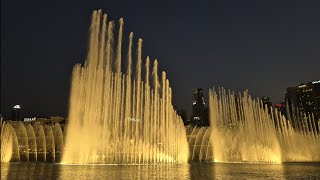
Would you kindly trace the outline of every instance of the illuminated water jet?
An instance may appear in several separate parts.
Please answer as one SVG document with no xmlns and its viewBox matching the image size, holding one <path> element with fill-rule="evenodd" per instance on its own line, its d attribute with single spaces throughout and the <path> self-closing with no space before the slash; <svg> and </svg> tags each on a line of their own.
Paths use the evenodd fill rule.
<svg viewBox="0 0 320 180">
<path fill-rule="evenodd" d="M 142 39 L 138 39 L 137 58 L 132 58 L 133 33 L 130 33 L 127 60 L 127 69 L 124 75 L 121 70 L 122 54 L 122 46 L 123 18 L 119 20 L 118 40 L 115 42 L 113 33 L 114 25 L 112 21 L 107 24 L 107 16 L 100 11 L 93 11 L 90 32 L 88 55 L 84 66 L 76 65 L 73 70 L 69 114 L 65 147 L 62 163 L 73 164 L 141 164 L 164 163 L 179 163 L 186 162 L 188 157 L 187 139 L 182 120 L 175 111 L 172 105 L 172 92 L 164 71 L 160 82 L 158 76 L 158 61 L 154 60 L 152 74 L 152 85 L 150 81 L 150 60 L 148 56 L 142 69 Z M 132 78 L 132 60 L 136 59 L 135 74 Z M 142 78 L 143 72 L 146 76 L 143 82 Z"/>
<path fill-rule="evenodd" d="M 268 108 L 263 106 L 260 100 L 253 100 L 247 92 L 242 95 L 236 95 L 232 92 L 227 92 L 222 88 L 216 92 L 213 88 L 209 93 L 210 111 L 211 139 L 213 145 L 214 161 L 223 162 L 242 162 L 265 163 L 275 163 L 299 161 L 320 161 L 320 137 L 316 130 L 312 117 L 305 117 L 311 126 L 307 126 L 308 130 L 300 131 L 294 130 L 291 125 L 292 119 L 288 120 L 276 110 L 271 109 L 271 113 L 268 112 Z M 297 122 L 303 122 L 302 116 L 297 116 Z"/>
<path fill-rule="evenodd" d="M 212 142 L 210 138 L 211 138 L 211 128 L 209 127 L 199 127 L 195 126 L 195 127 L 189 125 L 189 126 L 186 127 L 188 141 L 189 147 L 189 161 L 195 161 L 212 162 L 213 160 Z"/>
<path fill-rule="evenodd" d="M 28 162 L 36 161 L 53 162 L 57 161 L 55 157 L 57 153 L 61 153 L 64 144 L 63 140 L 62 131 L 60 126 L 57 122 L 53 125 L 43 125 L 37 122 L 32 124 L 14 121 L 1 121 L 1 162 L 19 161 Z M 56 134 L 54 137 L 51 129 L 55 129 L 54 130 Z M 45 128 L 42 127 L 45 126 Z"/>
<path fill-rule="evenodd" d="M 119 21 L 119 31 L 115 40 L 115 25 L 113 21 L 107 22 L 107 15 L 98 10 L 93 12 L 90 32 L 88 56 L 84 65 L 77 64 L 73 70 L 68 123 L 66 131 L 62 132 L 60 124 L 48 125 L 37 123 L 26 123 L 7 121 L 1 121 L 1 162 L 18 161 L 59 161 L 62 155 L 62 164 L 143 164 L 166 163 L 180 163 L 190 161 L 225 162 L 238 163 L 274 163 L 304 161 L 320 161 L 320 136 L 317 130 L 314 117 L 297 111 L 292 114 L 288 113 L 288 120 L 276 110 L 267 110 L 260 101 L 252 99 L 247 92 L 238 95 L 220 88 L 217 93 L 213 88 L 209 93 L 210 111 L 210 127 L 184 127 L 181 119 L 177 114 L 172 105 L 172 93 L 165 71 L 158 78 L 158 61 L 155 59 L 150 70 L 150 58 L 147 56 L 143 66 L 142 47 L 143 39 L 138 39 L 136 55 L 133 59 L 133 33 L 130 33 L 126 61 L 126 74 L 121 71 L 123 58 L 122 43 L 124 22 L 122 17 Z M 292 128 L 291 122 L 298 128 Z M 133 69 L 133 61 L 137 62 Z"/>
</svg>

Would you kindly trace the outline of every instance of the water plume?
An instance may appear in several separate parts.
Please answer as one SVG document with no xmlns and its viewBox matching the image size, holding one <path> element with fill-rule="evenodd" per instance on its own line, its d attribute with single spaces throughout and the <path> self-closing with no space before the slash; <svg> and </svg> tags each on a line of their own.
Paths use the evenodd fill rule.
<svg viewBox="0 0 320 180">
<path fill-rule="evenodd" d="M 311 123 L 315 121 L 310 117 L 301 118 L 295 121 L 302 123 L 304 119 L 311 124 L 304 129 L 308 130 L 294 130 L 291 124 L 292 119 L 286 119 L 279 111 L 264 107 L 262 103 L 259 99 L 255 100 L 251 98 L 247 90 L 242 94 L 237 95 L 220 87 L 217 92 L 213 89 L 209 91 L 211 138 L 213 154 L 215 162 L 239 162 L 262 163 L 276 163 L 302 161 L 320 161 L 320 138 L 315 126 Z"/>
<path fill-rule="evenodd" d="M 73 70 L 67 131 L 65 142 L 65 149 L 61 163 L 74 164 L 141 164 L 166 163 L 179 163 L 186 162 L 188 157 L 188 151 L 187 140 L 182 120 L 177 114 L 172 105 L 172 100 L 171 89 L 164 71 L 162 76 L 161 87 L 158 78 L 158 61 L 154 60 L 152 72 L 153 85 L 149 84 L 150 75 L 149 68 L 151 58 L 147 57 L 144 69 L 142 65 L 142 39 L 138 38 L 137 53 L 136 58 L 132 58 L 133 38 L 133 32 L 129 36 L 129 44 L 127 58 L 127 68 L 126 73 L 121 73 L 122 51 L 123 19 L 119 19 L 119 30 L 116 51 L 116 56 L 113 55 L 114 49 L 114 22 L 106 23 L 106 17 L 100 10 L 92 13 L 92 23 L 90 27 L 89 47 L 87 59 L 84 66 L 76 65 Z M 135 72 L 132 76 L 132 65 L 133 59 L 136 60 Z M 142 71 L 145 70 L 145 77 L 143 82 L 142 78 Z"/>
</svg>

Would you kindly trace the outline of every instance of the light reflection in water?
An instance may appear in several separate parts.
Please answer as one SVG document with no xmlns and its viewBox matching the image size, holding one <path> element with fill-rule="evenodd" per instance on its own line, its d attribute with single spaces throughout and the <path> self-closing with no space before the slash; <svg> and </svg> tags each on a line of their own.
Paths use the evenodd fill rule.
<svg viewBox="0 0 320 180">
<path fill-rule="evenodd" d="M 287 163 L 275 165 L 273 164 L 256 164 L 234 163 L 197 163 L 173 165 L 66 165 L 47 163 L 1 163 L 1 179 L 83 179 L 244 179 L 302 179 L 320 179 L 320 163 Z"/>
<path fill-rule="evenodd" d="M 283 166 L 280 164 L 256 164 L 234 163 L 216 163 L 214 164 L 213 165 L 213 173 L 215 178 L 230 179 L 236 177 L 245 177 L 249 179 L 265 179 L 269 178 L 276 179 L 285 177 L 283 173 Z"/>
</svg>

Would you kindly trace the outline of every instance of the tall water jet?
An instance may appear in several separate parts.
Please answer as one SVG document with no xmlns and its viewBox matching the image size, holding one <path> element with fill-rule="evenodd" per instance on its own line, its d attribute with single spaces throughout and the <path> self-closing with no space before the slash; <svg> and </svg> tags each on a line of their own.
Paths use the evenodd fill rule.
<svg viewBox="0 0 320 180">
<path fill-rule="evenodd" d="M 232 92 L 227 92 L 223 89 L 219 89 L 218 95 L 214 90 L 210 90 L 209 94 L 210 110 L 210 123 L 212 127 L 212 133 L 214 156 L 214 160 L 218 162 L 255 162 L 278 163 L 282 163 L 281 151 L 273 121 L 271 121 L 267 111 L 260 108 L 260 101 L 253 101 L 246 91 L 243 96 L 235 96 Z"/>
<path fill-rule="evenodd" d="M 76 65 L 73 69 L 68 123 L 65 141 L 65 149 L 62 161 L 64 163 L 86 164 L 90 163 L 111 164 L 141 164 L 164 163 L 179 163 L 186 162 L 188 157 L 188 150 L 186 134 L 182 121 L 175 111 L 172 105 L 172 100 L 171 89 L 163 71 L 161 86 L 159 86 L 158 73 L 158 63 L 156 59 L 154 62 L 152 75 L 154 84 L 150 87 L 149 76 L 150 57 L 148 57 L 145 64 L 145 81 L 142 80 L 142 38 L 138 40 L 135 74 L 132 77 L 132 64 L 133 32 L 129 36 L 129 43 L 127 59 L 127 69 L 124 75 L 121 70 L 122 50 L 123 18 L 119 19 L 119 30 L 116 51 L 116 56 L 113 55 L 114 49 L 114 22 L 106 22 L 106 15 L 102 15 L 101 10 L 93 12 L 90 30 L 89 46 L 88 55 L 84 66 Z"/>
<path fill-rule="evenodd" d="M 209 91 L 211 135 L 211 140 L 213 145 L 214 161 L 219 162 L 241 162 L 264 163 L 279 163 L 289 161 L 319 161 L 320 157 L 319 153 L 320 149 L 320 139 L 315 127 L 311 116 L 305 117 L 298 116 L 300 119 L 295 122 L 303 122 L 304 118 L 309 125 L 299 131 L 293 129 L 291 125 L 292 119 L 287 120 L 279 111 L 264 107 L 259 99 L 255 100 L 251 98 L 247 91 L 242 94 L 236 95 L 232 92 L 219 88 L 218 93 L 213 89 Z"/>
<path fill-rule="evenodd" d="M 314 117 L 313 115 L 302 113 L 297 109 L 296 111 L 297 113 L 292 116 L 289 116 L 288 120 L 280 113 L 275 113 L 274 117 L 273 117 L 277 125 L 276 126 L 277 131 L 283 154 L 283 161 L 288 162 L 297 162 L 320 161 L 320 135 L 316 128 Z M 299 128 L 293 129 L 292 122 L 299 124 Z"/>
</svg>

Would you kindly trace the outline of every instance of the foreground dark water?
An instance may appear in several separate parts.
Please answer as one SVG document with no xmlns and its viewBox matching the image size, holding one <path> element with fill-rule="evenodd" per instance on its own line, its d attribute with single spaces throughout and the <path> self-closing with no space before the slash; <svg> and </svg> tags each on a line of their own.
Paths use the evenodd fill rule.
<svg viewBox="0 0 320 180">
<path fill-rule="evenodd" d="M 287 163 L 279 165 L 244 164 L 204 163 L 196 163 L 177 165 L 152 165 L 148 166 L 142 165 L 127 165 L 129 166 L 121 165 L 67 165 L 43 163 L 1 163 L 1 179 L 72 179 L 76 180 L 81 179 L 320 179 L 320 163 Z"/>
</svg>

